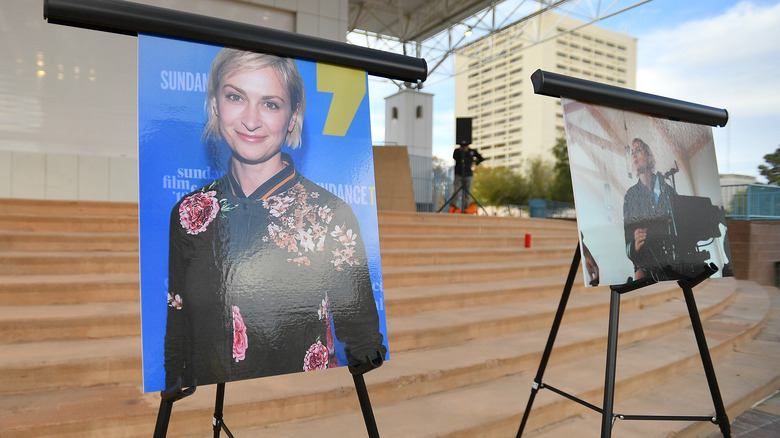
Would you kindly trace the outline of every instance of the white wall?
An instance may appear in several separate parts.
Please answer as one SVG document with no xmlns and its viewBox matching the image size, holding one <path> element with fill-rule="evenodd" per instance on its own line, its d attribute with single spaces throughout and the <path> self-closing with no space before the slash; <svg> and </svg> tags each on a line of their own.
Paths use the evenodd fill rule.
<svg viewBox="0 0 780 438">
<path fill-rule="evenodd" d="M 0 12 L 0 197 L 47 199 L 120 201 L 137 201 L 137 77 L 136 38 L 51 24 L 43 20 L 43 0 L 4 0 Z M 346 40 L 348 0 L 132 0 L 139 3 L 211 16 L 340 41 Z"/>
</svg>

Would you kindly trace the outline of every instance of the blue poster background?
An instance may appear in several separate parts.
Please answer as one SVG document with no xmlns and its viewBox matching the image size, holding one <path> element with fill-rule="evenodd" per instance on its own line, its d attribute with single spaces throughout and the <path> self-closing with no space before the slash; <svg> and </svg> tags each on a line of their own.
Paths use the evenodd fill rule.
<svg viewBox="0 0 780 438">
<path fill-rule="evenodd" d="M 164 390 L 164 344 L 167 304 L 168 232 L 171 210 L 180 197 L 203 186 L 224 174 L 229 156 L 226 144 L 218 145 L 216 150 L 211 150 L 200 139 L 206 120 L 204 108 L 209 67 L 221 47 L 144 35 L 138 36 L 139 201 L 141 300 L 144 392 Z M 367 253 L 369 270 L 380 320 L 380 329 L 387 345 L 387 338 L 378 233 L 367 79 L 367 74 L 362 74 L 365 91 L 345 135 L 327 135 L 323 133 L 335 93 L 318 91 L 317 64 L 309 61 L 295 60 L 304 82 L 307 102 L 304 120 L 303 145 L 297 149 L 284 148 L 293 158 L 296 167 L 305 177 L 331 191 L 349 204 L 358 218 Z M 342 344 L 336 343 L 339 363 L 347 363 Z"/>
</svg>

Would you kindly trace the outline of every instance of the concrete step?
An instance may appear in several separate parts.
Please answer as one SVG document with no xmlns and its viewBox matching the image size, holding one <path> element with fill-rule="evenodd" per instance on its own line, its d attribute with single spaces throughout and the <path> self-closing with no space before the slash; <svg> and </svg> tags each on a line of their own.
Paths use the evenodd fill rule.
<svg viewBox="0 0 780 438">
<path fill-rule="evenodd" d="M 555 275 L 553 276 L 506 280 L 462 283 L 425 286 L 413 286 L 389 288 L 385 289 L 385 311 L 388 316 L 400 316 L 436 310 L 459 309 L 487 305 L 499 305 L 503 303 L 519 302 L 545 297 L 555 302 L 561 296 L 567 275 Z M 580 277 L 574 283 L 572 293 L 581 293 L 587 291 Z"/>
<path fill-rule="evenodd" d="M 464 223 L 446 223 L 426 222 L 413 224 L 404 222 L 379 222 L 379 234 L 410 234 L 433 235 L 453 235 L 457 236 L 472 235 L 484 236 L 495 235 L 508 235 L 523 236 L 527 233 L 534 235 L 548 234 L 546 235 L 572 234 L 576 236 L 576 227 L 564 228 L 558 228 L 530 227 L 521 223 L 514 225 L 499 223 L 472 224 Z"/>
<path fill-rule="evenodd" d="M 117 302 L 134 301 L 138 304 L 139 294 L 139 277 L 137 272 L 126 274 L 81 274 L 47 275 L 0 276 L 0 306 L 35 306 L 43 304 L 77 304 L 95 302 Z"/>
<path fill-rule="evenodd" d="M 410 266 L 390 266 L 383 269 L 383 283 L 385 288 L 390 288 L 408 286 L 425 286 L 446 284 L 471 283 L 489 281 L 530 278 L 568 273 L 571 263 L 571 258 L 560 258 L 543 260 L 497 262 L 491 263 L 471 263 L 436 265 Z"/>
<path fill-rule="evenodd" d="M 428 224 L 428 223 L 443 224 L 493 225 L 502 225 L 510 227 L 523 227 L 533 229 L 542 229 L 547 231 L 556 229 L 569 231 L 577 229 L 576 222 L 572 220 L 563 220 L 528 218 L 508 217 L 477 215 L 468 215 L 425 213 L 401 212 L 379 211 L 378 216 L 380 222 L 387 223 Z"/>
<path fill-rule="evenodd" d="M 139 247 L 137 232 L 110 232 L 100 233 L 99 238 L 95 233 L 81 232 L 64 233 L 59 232 L 0 231 L 0 248 L 4 251 L 138 251 Z"/>
<path fill-rule="evenodd" d="M 497 248 L 502 247 L 523 248 L 525 244 L 525 234 L 484 235 L 480 236 L 465 235 L 443 235 L 397 234 L 384 234 L 380 233 L 380 246 L 383 252 L 389 249 L 451 248 L 465 248 L 486 247 Z M 567 246 L 571 247 L 572 255 L 577 244 L 576 232 L 551 235 L 533 234 L 531 240 L 531 247 Z"/>
<path fill-rule="evenodd" d="M 413 265 L 413 266 L 470 263 L 477 261 L 484 263 L 508 261 L 521 261 L 561 258 L 573 256 L 574 252 L 571 246 L 556 246 L 554 247 L 541 247 L 527 248 L 519 247 L 507 248 L 481 247 L 465 248 L 401 249 L 386 249 L 381 252 L 382 267 Z"/>
<path fill-rule="evenodd" d="M 394 353 L 391 338 L 391 359 L 383 367 L 368 374 L 366 378 L 376 412 L 409 403 L 419 407 L 418 400 L 430 400 L 452 391 L 492 384 L 495 380 L 526 372 L 537 366 L 549 327 L 518 334 L 509 334 L 490 339 L 466 341 L 460 345 L 423 350 Z M 242 432 L 236 436 L 301 436 L 297 434 L 276 434 L 277 423 L 310 418 L 313 424 L 359 409 L 349 373 L 341 368 L 322 372 L 272 377 L 228 384 L 226 398 L 226 418 L 231 428 L 272 427 L 268 432 Z M 32 431 L 43 436 L 77 436 L 88 431 L 84 436 L 100 436 L 106 425 L 118 426 L 113 419 L 123 415 L 125 422 L 120 430 L 138 431 L 153 424 L 156 411 L 153 398 L 139 394 L 127 400 L 128 389 L 117 388 L 116 398 L 99 418 L 76 416 L 65 424 L 33 426 L 35 414 L 40 412 L 44 403 L 59 403 L 51 394 L 42 394 L 36 403 L 29 394 L 13 404 L 18 409 L 12 424 L 22 424 L 10 436 L 33 436 Z M 655 306 L 624 306 L 624 311 L 632 316 L 644 313 L 644 317 L 628 318 L 621 328 L 621 339 L 624 343 L 635 342 L 682 328 L 686 325 L 684 307 L 680 302 L 667 301 Z M 602 352 L 606 334 L 606 322 L 589 320 L 564 324 L 556 344 L 556 357 L 569 361 Z M 206 433 L 213 408 L 214 385 L 198 389 L 194 396 L 177 402 L 174 407 L 169 436 L 186 436 Z M 709 303 L 704 299 L 701 307 L 709 313 L 733 294 L 734 289 L 709 290 Z M 678 307 L 679 311 L 675 314 L 662 306 Z M 139 405 L 145 405 L 145 414 L 137 413 Z M 12 422 L 7 418 L 0 418 L 0 425 Z M 419 436 L 392 433 L 387 436 Z M 7 397 L 2 403 L 12 404 Z M 519 393 L 517 386 L 511 392 Z"/>
<path fill-rule="evenodd" d="M 458 344 L 470 339 L 489 338 L 509 333 L 521 333 L 550 326 L 558 306 L 558 301 L 547 298 L 495 305 L 479 306 L 460 309 L 440 310 L 388 318 L 388 340 L 391 351 L 403 351 L 432 348 Z M 565 315 L 568 321 L 581 321 L 596 318 L 607 318 L 609 311 L 609 291 L 602 288 L 602 293 L 573 294 L 569 299 Z M 624 298 L 621 307 L 624 311 L 656 305 L 679 296 L 679 291 L 667 284 L 661 284 L 638 292 Z M 718 298 L 718 302 L 728 303 L 726 296 L 717 296 L 713 294 L 706 299 Z M 723 293 L 731 294 L 727 287 Z"/>
<path fill-rule="evenodd" d="M 55 216 L 44 216 L 32 214 L 4 213 L 0 222 L 0 230 L 9 231 L 59 232 L 63 233 L 74 232 L 131 232 L 138 229 L 138 220 L 136 216 L 73 216 L 69 217 Z"/>
<path fill-rule="evenodd" d="M 0 344 L 13 343 L 106 338 L 117 337 L 140 336 L 140 307 L 137 301 L 121 302 L 56 305 L 18 306 L 0 306 Z"/>
<path fill-rule="evenodd" d="M 0 276 L 49 275 L 84 274 L 137 273 L 139 269 L 138 265 L 139 261 L 138 252 L 132 251 L 123 252 L 113 251 L 63 251 L 59 252 L 11 251 L 9 252 L 0 252 Z"/>
<path fill-rule="evenodd" d="M 40 200 L 13 198 L 2 198 L 0 201 L 5 206 L 4 211 L 11 213 L 33 215 L 39 215 L 60 217 L 65 216 L 107 216 L 111 217 L 122 216 L 138 216 L 138 204 L 127 202 L 112 202 L 94 201 Z M 0 213 L 0 217 L 4 217 L 5 213 Z"/>
<path fill-rule="evenodd" d="M 128 384 L 138 384 L 141 380 L 141 369 L 140 338 L 136 336 L 66 341 L 31 342 L 16 344 L 0 344 L 0 396 L 40 393 L 70 388 L 87 387 L 97 385 Z"/>
</svg>

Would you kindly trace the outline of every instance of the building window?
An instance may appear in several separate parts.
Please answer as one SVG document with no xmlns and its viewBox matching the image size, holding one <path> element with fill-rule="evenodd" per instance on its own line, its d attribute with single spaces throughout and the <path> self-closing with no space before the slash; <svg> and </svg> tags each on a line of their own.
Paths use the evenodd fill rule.
<svg viewBox="0 0 780 438">
<path fill-rule="evenodd" d="M 423 107 L 420 105 L 419 104 L 416 108 L 416 115 L 417 119 L 422 119 L 423 117 Z"/>
<path fill-rule="evenodd" d="M 393 120 L 397 120 L 398 118 L 398 108 L 396 107 L 392 107 L 392 118 Z"/>
</svg>

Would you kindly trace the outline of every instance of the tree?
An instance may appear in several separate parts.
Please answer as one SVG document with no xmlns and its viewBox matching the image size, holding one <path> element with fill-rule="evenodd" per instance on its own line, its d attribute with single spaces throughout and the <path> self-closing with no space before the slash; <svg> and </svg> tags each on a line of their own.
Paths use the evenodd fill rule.
<svg viewBox="0 0 780 438">
<path fill-rule="evenodd" d="M 769 184 L 780 185 L 780 146 L 774 153 L 766 154 L 764 158 L 767 164 L 762 164 L 758 166 L 761 175 L 767 178 Z"/>
<path fill-rule="evenodd" d="M 472 193 L 482 204 L 487 205 L 497 206 L 509 204 L 522 205 L 526 204 L 529 198 L 528 186 L 523 176 L 514 172 L 510 169 L 505 167 L 498 167 L 492 168 L 485 166 L 478 166 L 474 172 L 474 181 L 472 189 Z"/>
<path fill-rule="evenodd" d="M 554 180 L 554 174 L 553 166 L 549 163 L 545 161 L 540 157 L 535 157 L 529 161 L 526 179 L 526 181 L 530 198 L 551 199 L 551 191 Z"/>
<path fill-rule="evenodd" d="M 566 140 L 563 136 L 556 140 L 556 145 L 552 148 L 552 152 L 556 159 L 556 163 L 553 167 L 554 175 L 554 179 L 552 183 L 550 197 L 554 200 L 566 202 L 573 202 L 574 200 L 568 152 Z"/>
</svg>

